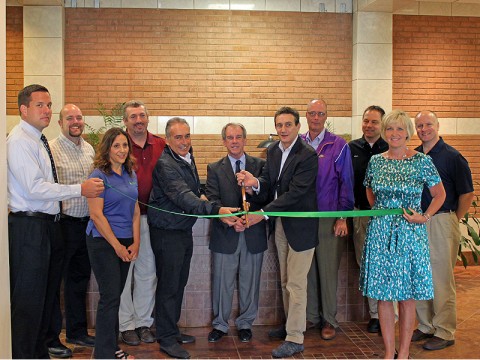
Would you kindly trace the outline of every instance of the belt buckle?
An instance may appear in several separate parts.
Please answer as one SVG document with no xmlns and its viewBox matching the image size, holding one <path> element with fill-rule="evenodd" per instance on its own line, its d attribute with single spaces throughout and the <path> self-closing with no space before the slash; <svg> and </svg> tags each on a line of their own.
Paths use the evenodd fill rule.
<svg viewBox="0 0 480 360">
<path fill-rule="evenodd" d="M 54 222 L 59 222 L 61 217 L 61 213 L 58 213 L 54 215 Z"/>
</svg>

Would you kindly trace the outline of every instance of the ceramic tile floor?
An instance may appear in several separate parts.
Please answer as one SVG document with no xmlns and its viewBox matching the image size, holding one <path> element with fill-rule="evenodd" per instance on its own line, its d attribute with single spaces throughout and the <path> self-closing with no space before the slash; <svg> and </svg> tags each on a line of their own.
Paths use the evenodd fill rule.
<svg viewBox="0 0 480 360">
<path fill-rule="evenodd" d="M 411 343 L 411 357 L 415 359 L 470 359 L 479 358 L 480 336 L 480 266 L 472 266 L 465 269 L 457 265 L 455 272 L 457 281 L 457 312 L 458 324 L 455 345 L 439 351 L 431 351 L 423 350 L 422 343 Z M 305 335 L 305 351 L 294 358 L 323 359 L 350 359 L 365 358 L 380 359 L 383 355 L 383 345 L 381 335 L 366 333 L 366 322 L 345 322 L 340 325 L 341 331 L 337 332 L 337 336 L 334 340 L 328 341 L 322 340 L 317 329 L 308 330 Z M 232 329 L 228 335 L 215 344 L 208 343 L 207 338 L 210 328 L 195 328 L 183 329 L 186 333 L 197 336 L 196 343 L 184 345 L 193 358 L 210 359 L 252 359 L 271 358 L 271 350 L 282 342 L 270 340 L 267 333 L 271 326 L 255 326 L 253 330 L 253 340 L 249 343 L 242 343 L 238 340 L 236 330 Z M 159 351 L 159 344 L 141 344 L 136 347 L 121 345 L 123 349 L 140 359 L 146 359 L 169 358 L 166 354 Z M 73 358 L 93 358 L 93 349 L 68 344 L 73 350 Z M 61 339 L 64 340 L 64 332 Z"/>
</svg>

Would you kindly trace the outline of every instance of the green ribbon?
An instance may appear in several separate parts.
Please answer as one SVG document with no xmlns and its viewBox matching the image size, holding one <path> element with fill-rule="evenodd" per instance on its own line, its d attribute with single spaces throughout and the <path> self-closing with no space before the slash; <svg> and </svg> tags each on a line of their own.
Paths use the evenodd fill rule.
<svg viewBox="0 0 480 360">
<path fill-rule="evenodd" d="M 141 202 L 136 199 L 131 197 L 123 192 L 104 182 L 105 186 L 121 194 L 125 197 L 130 199 L 133 201 L 138 201 L 138 203 L 150 208 L 167 213 L 182 216 L 201 218 L 219 218 L 235 216 L 240 216 L 245 214 L 250 215 L 257 215 L 277 217 L 306 218 L 337 218 L 374 216 L 397 215 L 403 214 L 403 209 L 385 209 L 363 210 L 324 211 L 308 212 L 269 212 L 257 211 L 251 212 L 241 211 L 230 214 L 206 215 L 200 215 L 181 213 L 166 210 Z"/>
</svg>

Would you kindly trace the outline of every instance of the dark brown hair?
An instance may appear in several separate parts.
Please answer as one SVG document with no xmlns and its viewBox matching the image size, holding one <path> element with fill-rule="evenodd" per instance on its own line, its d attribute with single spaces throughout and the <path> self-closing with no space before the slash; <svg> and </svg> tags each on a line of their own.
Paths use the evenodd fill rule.
<svg viewBox="0 0 480 360">
<path fill-rule="evenodd" d="M 128 144 L 129 148 L 128 152 L 127 157 L 123 165 L 128 174 L 132 177 L 133 168 L 135 164 L 135 159 L 132 154 L 132 148 L 130 139 L 125 131 L 118 127 L 115 127 L 108 130 L 104 135 L 100 144 L 98 145 L 96 154 L 93 165 L 93 168 L 97 168 L 108 175 L 112 173 L 111 165 L 110 156 L 109 157 L 111 147 L 117 136 L 122 135 L 126 137 Z"/>
</svg>

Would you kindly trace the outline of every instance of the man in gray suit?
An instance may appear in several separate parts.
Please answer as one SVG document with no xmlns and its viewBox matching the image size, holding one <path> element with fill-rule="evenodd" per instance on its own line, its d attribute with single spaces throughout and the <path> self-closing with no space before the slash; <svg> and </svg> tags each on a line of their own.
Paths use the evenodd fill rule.
<svg viewBox="0 0 480 360">
<path fill-rule="evenodd" d="M 239 314 L 235 322 L 238 332 L 238 336 L 241 342 L 249 342 L 252 337 L 251 327 L 257 315 L 258 307 L 260 278 L 263 259 L 263 253 L 267 248 L 267 241 L 265 221 L 255 224 L 247 229 L 240 218 L 232 228 L 217 219 L 213 219 L 209 247 L 212 252 L 213 264 L 212 298 L 214 317 L 212 323 L 213 329 L 208 336 L 208 342 L 216 342 L 228 333 L 228 321 L 230 316 L 236 277 L 238 272 L 239 283 L 238 287 L 239 295 Z M 242 170 L 247 170 L 255 176 L 259 176 L 266 161 L 245 154 L 244 149 L 246 142 L 246 129 L 242 124 L 230 123 L 223 127 L 222 132 L 223 143 L 229 154 L 217 162 L 208 165 L 207 172 L 206 194 L 209 200 L 216 203 L 220 206 L 237 207 L 242 207 L 242 193 L 234 175 Z M 247 194 L 246 200 L 250 203 L 250 211 L 256 211 L 264 204 L 256 202 Z"/>
</svg>

